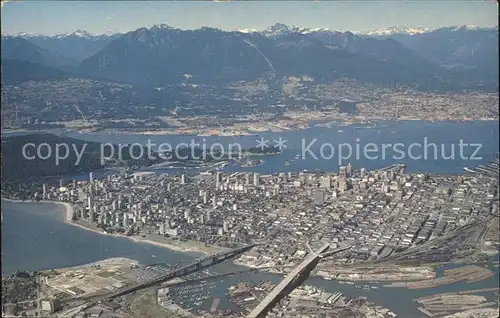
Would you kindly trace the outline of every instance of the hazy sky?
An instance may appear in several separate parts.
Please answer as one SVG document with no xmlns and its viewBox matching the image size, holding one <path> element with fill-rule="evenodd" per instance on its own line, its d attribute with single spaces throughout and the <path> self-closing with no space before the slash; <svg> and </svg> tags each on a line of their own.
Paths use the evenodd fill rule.
<svg viewBox="0 0 500 318">
<path fill-rule="evenodd" d="M 278 22 L 290 25 L 297 25 L 307 27 L 320 27 L 345 31 L 365 31 L 397 25 L 401 26 L 435 28 L 446 26 L 471 25 L 480 26 L 497 26 L 498 1 L 492 0 L 477 1 L 471 0 L 462 0 L 458 1 L 442 0 L 425 1 L 421 0 L 409 1 L 398 0 L 388 1 L 369 0 L 365 1 L 242 1 L 223 2 L 199 1 L 55 1 L 32 0 L 9 2 L 2 4 L 2 34 L 11 34 L 26 32 L 51 35 L 70 32 L 80 29 L 91 33 L 126 32 L 145 26 L 163 23 L 183 29 L 195 29 L 203 26 L 207 26 L 230 30 L 250 28 L 261 30 Z"/>
</svg>

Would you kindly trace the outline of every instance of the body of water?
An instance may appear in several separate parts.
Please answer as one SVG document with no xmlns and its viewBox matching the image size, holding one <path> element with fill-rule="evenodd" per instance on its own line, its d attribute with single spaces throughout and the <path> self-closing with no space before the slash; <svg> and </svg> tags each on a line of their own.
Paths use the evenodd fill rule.
<svg viewBox="0 0 500 318">
<path fill-rule="evenodd" d="M 463 168 L 487 163 L 499 154 L 499 121 L 455 122 L 390 121 L 381 121 L 376 128 L 359 129 L 360 125 L 344 126 L 335 122 L 325 127 L 314 127 L 299 131 L 274 133 L 270 132 L 262 132 L 255 136 L 221 137 L 204 137 L 180 135 L 150 135 L 110 132 L 85 133 L 52 131 L 57 134 L 90 141 L 119 144 L 130 144 L 136 143 L 145 146 L 149 143 L 159 145 L 165 142 L 174 148 L 178 145 L 196 143 L 201 147 L 205 145 L 208 149 L 217 142 L 224 150 L 237 149 L 234 145 L 238 145 L 243 149 L 255 147 L 261 139 L 266 140 L 268 146 L 275 145 L 280 138 L 286 146 L 279 155 L 263 156 L 256 157 L 264 160 L 264 164 L 254 167 L 242 167 L 233 161 L 222 170 L 230 173 L 239 171 L 265 173 L 311 171 L 338 171 L 339 166 L 351 163 L 355 169 L 365 168 L 371 170 L 398 163 L 406 163 L 408 172 L 449 173 L 463 173 Z M 145 168 L 141 170 L 174 173 L 186 171 L 204 171 L 208 168 Z M 64 178 L 87 179 L 88 173 L 78 173 Z M 102 170 L 94 173 L 97 178 L 111 172 Z M 24 133 L 2 133 L 3 137 Z M 464 144 L 461 156 L 460 143 Z M 364 147 L 369 147 L 367 152 Z"/>
</svg>

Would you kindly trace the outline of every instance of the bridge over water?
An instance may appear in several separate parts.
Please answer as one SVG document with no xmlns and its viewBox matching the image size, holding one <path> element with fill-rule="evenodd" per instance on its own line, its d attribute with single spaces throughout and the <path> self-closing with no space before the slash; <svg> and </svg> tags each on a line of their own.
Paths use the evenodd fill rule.
<svg viewBox="0 0 500 318">
<path fill-rule="evenodd" d="M 82 310 L 92 307 L 101 302 L 110 300 L 143 289 L 157 285 L 177 277 L 182 277 L 224 261 L 242 253 L 250 249 L 256 245 L 254 244 L 240 247 L 210 255 L 200 259 L 198 259 L 189 264 L 172 270 L 160 277 L 132 286 L 114 292 L 105 296 L 103 296 L 87 304 Z"/>
<path fill-rule="evenodd" d="M 304 281 L 308 277 L 310 272 L 314 269 L 321 259 L 330 255 L 349 249 L 351 246 L 336 249 L 327 253 L 323 253 L 329 248 L 329 244 L 325 244 L 317 250 L 312 252 L 281 281 L 254 309 L 247 317 L 250 318 L 254 318 L 265 317 L 270 310 L 284 297 L 292 291 Z"/>
</svg>

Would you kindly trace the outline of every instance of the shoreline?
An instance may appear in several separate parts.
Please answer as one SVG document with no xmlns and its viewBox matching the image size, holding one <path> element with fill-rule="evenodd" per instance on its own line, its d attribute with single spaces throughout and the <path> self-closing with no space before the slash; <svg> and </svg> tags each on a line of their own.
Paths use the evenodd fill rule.
<svg viewBox="0 0 500 318">
<path fill-rule="evenodd" d="M 206 255 L 210 255 L 210 253 L 201 249 L 195 247 L 179 246 L 172 244 L 157 242 L 149 239 L 145 239 L 141 237 L 119 235 L 107 233 L 91 227 L 79 223 L 73 222 L 72 218 L 74 209 L 71 203 L 59 201 L 45 200 L 36 201 L 34 200 L 17 200 L 5 198 L 2 197 L 1 199 L 7 202 L 16 203 L 46 203 L 64 207 L 64 209 L 60 212 L 64 213 L 64 223 L 68 224 L 68 225 L 77 227 L 100 235 L 116 237 L 128 239 L 136 243 L 153 245 L 159 247 L 168 249 L 172 251 L 187 253 L 200 253 Z M 214 245 L 213 249 L 224 249 L 223 247 L 215 246 Z"/>
<path fill-rule="evenodd" d="M 78 133 L 91 133 L 96 132 L 129 134 L 144 135 L 156 135 L 163 136 L 174 135 L 198 137 L 234 137 L 257 136 L 261 133 L 265 133 L 273 132 L 277 133 L 285 131 L 295 132 L 304 130 L 315 127 L 308 124 L 304 126 L 297 127 L 293 125 L 280 127 L 258 127 L 253 129 L 234 127 L 232 131 L 223 133 L 216 129 L 208 128 L 200 130 L 198 127 L 185 127 L 173 129 L 171 128 L 163 128 L 155 130 L 148 130 L 147 128 L 134 130 L 129 128 L 106 128 L 94 130 L 86 128 L 72 127 L 51 128 L 43 129 L 15 128 L 8 128 L 2 129 L 2 133 L 52 133 L 62 131 L 66 131 Z M 447 118 L 434 119 L 424 118 L 403 118 L 397 119 L 373 117 L 366 117 L 362 120 L 356 118 L 353 120 L 336 116 L 334 117 L 327 117 L 304 119 L 305 122 L 324 121 L 334 121 L 347 126 L 358 124 L 367 124 L 366 121 L 373 122 L 387 121 L 394 120 L 399 122 L 404 121 L 417 121 L 438 123 L 441 122 L 496 122 L 499 118 L 457 118 L 453 119 Z"/>
</svg>

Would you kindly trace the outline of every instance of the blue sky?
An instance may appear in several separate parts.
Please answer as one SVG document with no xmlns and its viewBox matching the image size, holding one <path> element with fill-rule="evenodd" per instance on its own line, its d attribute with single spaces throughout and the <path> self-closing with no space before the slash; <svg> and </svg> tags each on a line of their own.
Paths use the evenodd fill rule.
<svg viewBox="0 0 500 318">
<path fill-rule="evenodd" d="M 207 26 L 230 30 L 250 28 L 261 30 L 277 22 L 314 28 L 319 27 L 345 31 L 367 31 L 396 25 L 414 27 L 436 28 L 446 26 L 471 25 L 488 27 L 497 26 L 497 1 L 491 0 L 478 1 L 470 0 L 453 1 L 449 0 L 426 1 L 422 0 L 408 1 L 399 0 L 385 1 L 252 1 L 213 2 L 209 1 L 90 1 L 86 2 L 74 1 L 31 1 L 6 2 L 2 7 L 2 34 L 11 34 L 26 32 L 51 35 L 70 32 L 80 29 L 91 33 L 126 32 L 145 26 L 163 23 L 183 29 L 196 29 L 203 26 Z"/>
</svg>

